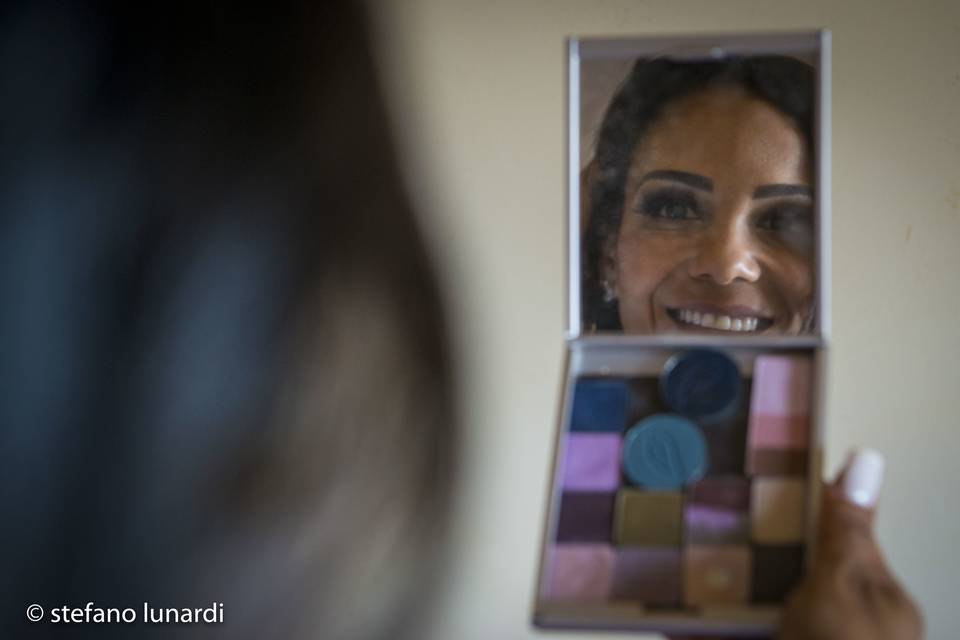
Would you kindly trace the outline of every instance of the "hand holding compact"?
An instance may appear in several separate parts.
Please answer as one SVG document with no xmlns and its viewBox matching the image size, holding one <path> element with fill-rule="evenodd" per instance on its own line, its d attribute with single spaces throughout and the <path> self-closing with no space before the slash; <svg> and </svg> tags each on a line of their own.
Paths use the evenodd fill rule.
<svg viewBox="0 0 960 640">
<path fill-rule="evenodd" d="M 822 499 L 818 554 L 809 574 L 788 602 L 778 638 L 784 640 L 915 640 L 923 637 L 923 622 L 919 609 L 888 567 L 873 533 L 875 508 L 883 476 L 883 456 L 875 451 L 861 451 L 852 455 L 834 483 L 825 486 Z"/>
</svg>

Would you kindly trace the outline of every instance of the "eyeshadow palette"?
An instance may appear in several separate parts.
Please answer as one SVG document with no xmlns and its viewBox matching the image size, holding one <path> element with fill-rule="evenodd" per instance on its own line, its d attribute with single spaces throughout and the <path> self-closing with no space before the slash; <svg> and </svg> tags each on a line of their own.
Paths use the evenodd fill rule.
<svg viewBox="0 0 960 640">
<path fill-rule="evenodd" d="M 694 630 L 723 629 L 745 633 L 769 629 L 783 600 L 802 576 L 815 489 L 809 470 L 817 466 L 815 381 L 819 355 L 815 348 L 791 346 L 725 346 L 671 346 L 574 348 L 563 428 L 558 437 L 550 523 L 544 546 L 538 602 L 539 622 L 546 625 Z"/>
</svg>

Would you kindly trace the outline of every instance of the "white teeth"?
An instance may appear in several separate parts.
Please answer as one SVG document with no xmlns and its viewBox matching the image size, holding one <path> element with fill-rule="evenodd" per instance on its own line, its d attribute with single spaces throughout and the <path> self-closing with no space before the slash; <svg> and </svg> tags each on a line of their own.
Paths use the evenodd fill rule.
<svg viewBox="0 0 960 640">
<path fill-rule="evenodd" d="M 739 317 L 735 318 L 725 315 L 716 315 L 709 313 L 703 313 L 691 310 L 682 309 L 676 311 L 676 315 L 684 323 L 717 330 L 743 332 L 756 331 L 760 319 L 756 317 Z"/>
</svg>

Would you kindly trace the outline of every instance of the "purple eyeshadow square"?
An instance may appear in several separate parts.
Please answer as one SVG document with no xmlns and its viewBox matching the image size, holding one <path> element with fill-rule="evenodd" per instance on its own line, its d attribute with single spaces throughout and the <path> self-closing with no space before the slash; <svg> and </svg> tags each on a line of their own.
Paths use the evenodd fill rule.
<svg viewBox="0 0 960 640">
<path fill-rule="evenodd" d="M 706 477 L 692 486 L 690 501 L 696 504 L 747 512 L 749 510 L 751 489 L 749 482 L 745 477 L 731 476 Z"/>
<path fill-rule="evenodd" d="M 564 493 L 561 497 L 561 503 L 556 536 L 557 542 L 597 542 L 610 543 L 612 538 L 612 526 L 616 493 Z"/>
<path fill-rule="evenodd" d="M 546 599 L 553 601 L 582 602 L 602 602 L 609 599 L 614 552 L 611 546 L 599 544 L 560 544 L 552 547 L 549 557 Z"/>
<path fill-rule="evenodd" d="M 728 508 L 691 504 L 686 507 L 684 515 L 685 519 L 687 542 L 695 544 L 726 544 L 747 543 L 749 536 L 749 518 L 746 512 Z"/>
<path fill-rule="evenodd" d="M 563 489 L 570 491 L 615 491 L 620 485 L 620 460 L 621 438 L 619 434 L 596 433 L 572 433 L 567 436 L 563 473 Z"/>
<path fill-rule="evenodd" d="M 632 600 L 651 605 L 680 605 L 682 598 L 681 592 L 682 582 L 681 554 L 679 548 L 654 548 L 632 547 L 618 549 L 614 560 L 611 598 L 618 600 Z"/>
</svg>

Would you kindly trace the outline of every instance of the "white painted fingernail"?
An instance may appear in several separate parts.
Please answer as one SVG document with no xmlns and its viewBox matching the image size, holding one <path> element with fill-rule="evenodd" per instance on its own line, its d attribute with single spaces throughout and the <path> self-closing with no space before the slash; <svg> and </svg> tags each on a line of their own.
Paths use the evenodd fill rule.
<svg viewBox="0 0 960 640">
<path fill-rule="evenodd" d="M 871 508 L 876 505 L 883 481 L 885 462 L 883 454 L 876 450 L 870 449 L 855 451 L 850 459 L 842 485 L 842 491 L 847 500 L 863 508 Z"/>
</svg>

